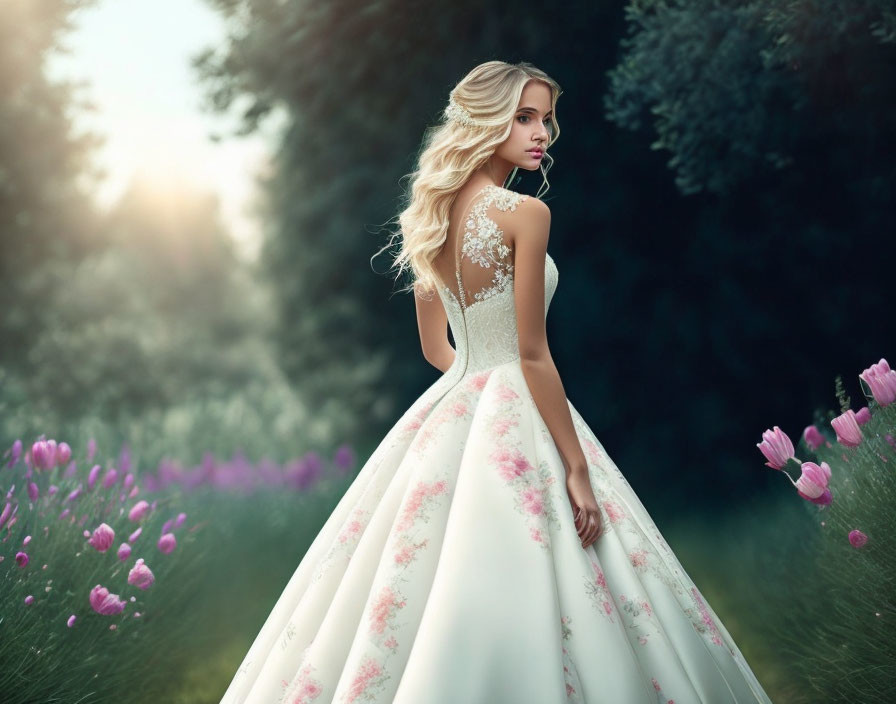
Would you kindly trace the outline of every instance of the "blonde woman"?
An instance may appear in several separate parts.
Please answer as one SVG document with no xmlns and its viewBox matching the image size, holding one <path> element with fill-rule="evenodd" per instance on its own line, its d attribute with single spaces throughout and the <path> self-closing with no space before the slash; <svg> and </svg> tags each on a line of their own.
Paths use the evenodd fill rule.
<svg viewBox="0 0 896 704">
<path fill-rule="evenodd" d="M 313 703 L 484 704 L 741 704 L 770 701 L 729 634 L 674 555 L 635 493 L 565 394 L 546 339 L 545 316 L 558 282 L 558 269 L 548 252 L 551 213 L 542 199 L 506 188 L 518 169 L 540 172 L 546 189 L 551 147 L 559 135 L 556 110 L 560 86 L 532 65 L 489 61 L 473 69 L 451 92 L 441 123 L 427 131 L 405 209 L 399 215 L 401 246 L 395 262 L 400 272 L 410 270 L 423 356 L 443 373 L 398 420 L 364 466 L 310 547 L 244 659 L 222 701 L 231 704 Z"/>
</svg>

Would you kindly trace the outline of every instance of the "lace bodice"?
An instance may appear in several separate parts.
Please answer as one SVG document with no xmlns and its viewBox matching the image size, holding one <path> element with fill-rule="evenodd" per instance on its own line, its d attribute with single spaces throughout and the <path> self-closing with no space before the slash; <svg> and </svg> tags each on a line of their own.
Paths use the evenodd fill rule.
<svg viewBox="0 0 896 704">
<path fill-rule="evenodd" d="M 514 292 L 513 259 L 512 250 L 504 233 L 489 213 L 492 207 L 500 211 L 513 210 L 529 196 L 489 184 L 474 197 L 464 224 L 463 236 L 456 239 L 455 256 L 457 291 L 446 285 L 439 286 L 439 294 L 445 308 L 456 348 L 456 358 L 449 372 L 463 376 L 519 358 L 519 350 Z M 558 283 L 558 269 L 548 253 L 545 262 L 545 315 Z"/>
</svg>

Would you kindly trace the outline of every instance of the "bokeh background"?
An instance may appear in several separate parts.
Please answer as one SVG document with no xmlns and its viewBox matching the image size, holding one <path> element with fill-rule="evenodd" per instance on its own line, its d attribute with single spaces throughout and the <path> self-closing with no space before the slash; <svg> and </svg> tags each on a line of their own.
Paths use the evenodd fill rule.
<svg viewBox="0 0 896 704">
<path fill-rule="evenodd" d="M 106 462 L 121 464 L 123 451 L 141 484 L 208 523 L 192 545 L 208 570 L 194 586 L 206 610 L 147 691 L 166 701 L 216 702 L 319 526 L 387 430 L 439 373 L 421 357 L 412 297 L 398 294 L 385 244 L 425 127 L 439 119 L 450 89 L 470 68 L 486 60 L 531 61 L 564 87 L 556 110 L 561 129 L 545 199 L 553 211 L 550 250 L 561 274 L 548 319 L 548 338 L 567 393 L 633 486 L 778 703 L 836 701 L 839 693 L 813 691 L 808 672 L 794 672 L 798 618 L 785 615 L 788 600 L 809 594 L 797 569 L 819 520 L 755 448 L 764 430 L 778 424 L 795 438 L 813 421 L 828 431 L 837 375 L 861 402 L 857 373 L 893 351 L 896 331 L 886 291 L 894 271 L 896 104 L 896 11 L 891 2 L 778 1 L 489 2 L 195 0 L 1 0 L 0 9 L 0 434 L 4 449 L 20 437 L 28 446 L 41 434 L 69 442 L 79 458 L 94 437 Z M 280 466 L 292 493 L 245 486 L 267 466 Z M 535 194 L 541 175 L 522 171 L 513 189 Z M 173 603 L 180 579 L 173 567 L 166 598 Z"/>
</svg>

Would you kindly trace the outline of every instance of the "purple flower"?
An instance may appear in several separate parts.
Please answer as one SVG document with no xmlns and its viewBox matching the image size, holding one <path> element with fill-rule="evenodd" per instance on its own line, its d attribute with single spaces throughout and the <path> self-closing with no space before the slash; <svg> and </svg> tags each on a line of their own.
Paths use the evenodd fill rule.
<svg viewBox="0 0 896 704">
<path fill-rule="evenodd" d="M 131 546 L 127 543 L 122 543 L 119 548 L 117 552 L 118 558 L 122 561 L 126 561 L 130 557 L 131 553 Z"/>
<path fill-rule="evenodd" d="M 31 535 L 27 535 L 23 540 L 23 546 L 27 546 L 31 541 L 32 537 Z"/>
<path fill-rule="evenodd" d="M 851 447 L 857 446 L 861 443 L 863 435 L 857 421 L 855 412 L 850 409 L 843 413 L 839 416 L 831 420 L 831 424 L 837 435 L 837 440 L 843 445 Z"/>
<path fill-rule="evenodd" d="M 73 501 L 81 495 L 83 491 L 83 485 L 79 484 L 78 488 L 72 491 L 68 496 L 66 500 L 68 502 Z"/>
<path fill-rule="evenodd" d="M 142 532 L 142 526 L 135 530 L 129 537 L 128 542 L 132 544 L 135 542 Z"/>
<path fill-rule="evenodd" d="M 49 469 L 52 465 L 53 458 L 49 455 L 49 450 L 48 443 L 42 439 L 32 444 L 31 453 L 31 460 L 35 469 L 39 470 L 44 469 Z"/>
<path fill-rule="evenodd" d="M 108 589 L 97 584 L 91 591 L 89 597 L 90 604 L 94 611 L 103 615 L 114 615 L 123 611 L 127 602 L 120 599 L 118 595 L 114 594 L 110 594 Z"/>
<path fill-rule="evenodd" d="M 186 513 L 180 512 L 175 520 L 174 528 L 178 528 L 182 526 L 185 521 L 187 516 Z"/>
<path fill-rule="evenodd" d="M 355 461 L 355 455 L 352 447 L 347 444 L 344 444 L 338 448 L 334 454 L 333 461 L 336 466 L 344 472 L 351 468 Z"/>
<path fill-rule="evenodd" d="M 848 538 L 851 545 L 856 548 L 861 548 L 867 543 L 868 539 L 867 535 L 858 529 L 854 529 L 848 534 Z"/>
<path fill-rule="evenodd" d="M 824 435 L 821 433 L 815 425 L 808 425 L 803 432 L 803 439 L 807 445 L 812 451 L 816 451 L 825 441 Z"/>
<path fill-rule="evenodd" d="M 34 599 L 33 595 L 29 595 L 25 597 L 24 602 L 27 606 L 33 603 Z"/>
<path fill-rule="evenodd" d="M 76 619 L 76 616 L 73 614 L 68 618 L 67 622 L 67 626 L 71 628 L 73 626 Z"/>
<path fill-rule="evenodd" d="M 96 483 L 99 474 L 101 470 L 101 466 L 97 464 L 92 467 L 89 473 L 88 478 L 88 489 L 92 491 Z"/>
<path fill-rule="evenodd" d="M 11 467 L 15 465 L 19 460 L 21 456 L 23 445 L 21 440 L 17 438 L 14 442 L 10 450 L 11 456 L 9 462 L 7 463 L 7 467 Z"/>
<path fill-rule="evenodd" d="M 38 485 L 34 481 L 28 483 L 27 491 L 29 498 L 32 502 L 36 502 L 40 494 Z"/>
<path fill-rule="evenodd" d="M 160 537 L 157 544 L 159 550 L 165 554 L 169 554 L 176 548 L 176 539 L 173 533 L 166 533 Z"/>
<path fill-rule="evenodd" d="M 11 504 L 8 501 L 0 514 L 0 527 L 1 529 L 11 515 L 13 509 Z"/>
<path fill-rule="evenodd" d="M 105 475 L 102 482 L 103 488 L 107 489 L 114 485 L 117 479 L 117 472 L 114 468 L 110 468 Z"/>
<path fill-rule="evenodd" d="M 767 430 L 762 434 L 763 440 L 756 445 L 768 460 L 765 464 L 775 469 L 782 469 L 790 459 L 794 457 L 794 450 L 793 445 L 790 439 L 778 426 L 774 426 L 773 430 Z"/>
<path fill-rule="evenodd" d="M 863 406 L 856 414 L 856 420 L 859 425 L 863 425 L 871 420 L 871 415 L 870 410 L 867 406 Z"/>
<path fill-rule="evenodd" d="M 110 526 L 105 523 L 101 523 L 94 531 L 88 543 L 98 551 L 102 553 L 109 549 L 114 541 L 115 535 L 114 531 Z"/>
<path fill-rule="evenodd" d="M 154 582 L 154 576 L 149 567 L 145 565 L 144 558 L 139 558 L 135 565 L 130 571 L 127 579 L 128 583 L 138 587 L 143 590 L 148 589 Z"/>
<path fill-rule="evenodd" d="M 20 567 L 25 567 L 29 562 L 29 556 L 24 552 L 21 551 L 16 553 L 15 558 L 16 563 Z"/>
<path fill-rule="evenodd" d="M 149 509 L 149 503 L 144 500 L 140 500 L 133 506 L 128 515 L 129 519 L 134 522 L 139 522 L 145 515 Z"/>
</svg>

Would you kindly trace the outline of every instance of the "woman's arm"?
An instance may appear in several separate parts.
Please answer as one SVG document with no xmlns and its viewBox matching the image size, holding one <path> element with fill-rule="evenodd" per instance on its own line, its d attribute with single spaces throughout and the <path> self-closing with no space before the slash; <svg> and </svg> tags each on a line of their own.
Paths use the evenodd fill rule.
<svg viewBox="0 0 896 704">
<path fill-rule="evenodd" d="M 539 412 L 550 432 L 566 467 L 567 477 L 573 472 L 587 472 L 586 459 L 574 427 L 565 392 L 548 346 L 545 321 L 545 263 L 551 216 L 549 207 L 539 199 L 529 198 L 520 205 L 514 215 L 512 237 L 514 248 L 514 291 L 521 363 L 523 374 Z"/>
<path fill-rule="evenodd" d="M 431 364 L 444 373 L 453 364 L 455 356 L 455 350 L 450 344 L 447 333 L 447 316 L 438 293 L 434 291 L 425 291 L 419 286 L 415 284 L 414 295 L 418 328 L 424 358 Z"/>
</svg>

